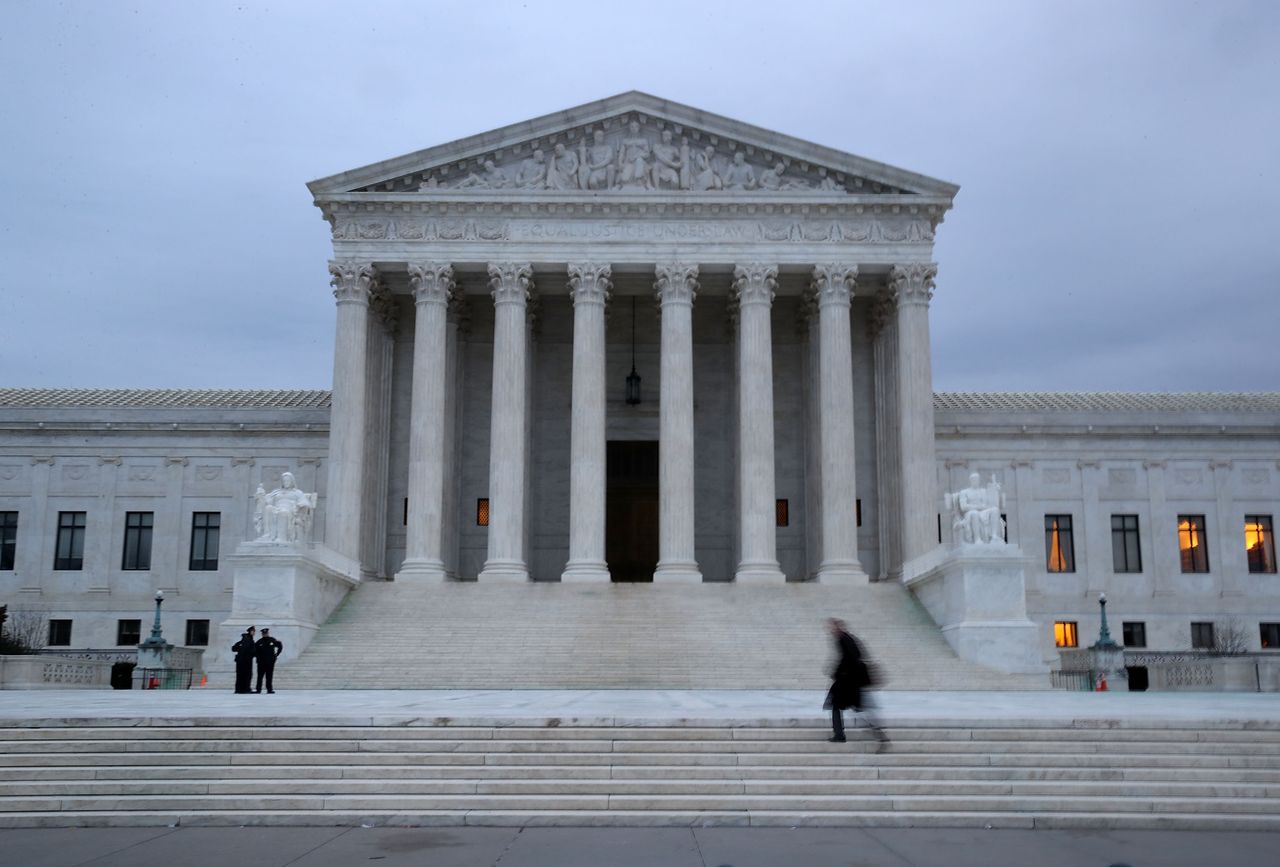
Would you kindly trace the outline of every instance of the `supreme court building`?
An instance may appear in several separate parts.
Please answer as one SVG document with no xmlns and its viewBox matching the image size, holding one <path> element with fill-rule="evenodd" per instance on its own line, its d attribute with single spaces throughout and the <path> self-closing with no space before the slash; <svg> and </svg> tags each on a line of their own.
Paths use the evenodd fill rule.
<svg viewBox="0 0 1280 867">
<path fill-rule="evenodd" d="M 974 472 L 1002 486 L 1008 539 L 1027 555 L 1026 610 L 1049 660 L 1067 622 L 1087 640 L 1103 589 L 1143 627 L 1143 646 L 1179 649 L 1196 645 L 1193 625 L 1244 617 L 1253 650 L 1280 638 L 1272 517 L 1280 508 L 1280 395 L 936 394 L 932 391 L 929 313 L 937 280 L 933 241 L 958 189 L 955 185 L 634 92 L 319 179 L 308 186 L 333 235 L 329 270 L 337 306 L 333 392 L 100 392 L 0 389 L 0 515 L 13 515 L 0 582 L 5 598 L 36 605 L 67 627 L 68 646 L 110 646 L 117 619 L 140 610 L 156 585 L 178 593 L 165 616 L 216 625 L 230 613 L 237 579 L 225 555 L 253 537 L 252 491 L 292 471 L 303 489 L 321 494 L 310 543 L 319 561 L 351 582 L 755 584 L 907 582 L 935 567 L 954 532 L 942 501 Z M 148 514 L 146 568 L 122 558 L 121 540 Z M 215 515 L 223 557 L 208 556 L 209 515 Z M 68 556 L 78 530 L 82 555 Z"/>
</svg>

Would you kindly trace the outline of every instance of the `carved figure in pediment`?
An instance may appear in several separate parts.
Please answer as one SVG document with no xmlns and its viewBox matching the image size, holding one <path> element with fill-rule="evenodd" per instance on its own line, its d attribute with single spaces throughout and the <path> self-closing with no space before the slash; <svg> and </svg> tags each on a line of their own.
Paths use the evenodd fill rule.
<svg viewBox="0 0 1280 867">
<path fill-rule="evenodd" d="M 789 190 L 810 189 L 810 185 L 806 180 L 792 179 L 783 179 L 782 175 L 786 168 L 783 162 L 779 161 L 771 168 L 763 171 L 758 180 L 759 189 L 774 191 L 781 190 Z"/>
<path fill-rule="evenodd" d="M 652 189 L 670 188 L 681 189 L 687 188 L 688 173 L 686 169 L 688 154 L 687 139 L 682 147 L 678 147 L 672 142 L 673 137 L 670 130 L 663 130 L 659 142 L 653 146 Z"/>
<path fill-rule="evenodd" d="M 516 186 L 526 189 L 545 189 L 547 178 L 547 167 L 544 152 L 540 149 L 536 149 L 530 158 L 524 160 L 519 168 L 516 178 Z"/>
<path fill-rule="evenodd" d="M 511 186 L 511 180 L 505 171 L 497 167 L 493 160 L 484 160 L 483 165 L 483 173 L 478 175 L 473 173 L 458 183 L 457 188 L 505 189 Z"/>
<path fill-rule="evenodd" d="M 754 169 L 745 162 L 745 156 L 740 150 L 734 153 L 733 161 L 726 169 L 722 178 L 723 188 L 733 190 L 750 190 L 755 188 L 757 183 Z"/>
<path fill-rule="evenodd" d="M 714 164 L 714 147 L 707 146 L 701 151 L 696 152 L 693 156 L 692 181 L 691 188 L 698 191 L 717 190 L 722 188 L 722 183 Z"/>
<path fill-rule="evenodd" d="M 824 176 L 819 183 L 818 189 L 829 192 L 846 192 L 845 188 L 829 176 Z"/>
<path fill-rule="evenodd" d="M 649 163 L 651 155 L 651 146 L 649 140 L 641 134 L 639 122 L 632 120 L 628 126 L 628 137 L 623 139 L 619 150 L 617 180 L 619 187 L 623 189 L 634 188 L 648 188 L 650 184 Z"/>
<path fill-rule="evenodd" d="M 613 186 L 616 171 L 613 146 L 606 142 L 603 131 L 597 129 L 593 135 L 593 143 L 589 148 L 583 143 L 580 148 L 580 185 L 582 189 L 591 190 L 609 189 Z"/>
<path fill-rule="evenodd" d="M 563 143 L 557 143 L 554 148 L 547 171 L 547 183 L 549 188 L 556 190 L 579 190 L 579 160 L 576 152 L 565 147 Z"/>
<path fill-rule="evenodd" d="M 434 174 L 429 174 L 423 182 L 418 185 L 418 192 L 427 191 L 436 189 L 438 187 L 439 183 Z"/>
</svg>

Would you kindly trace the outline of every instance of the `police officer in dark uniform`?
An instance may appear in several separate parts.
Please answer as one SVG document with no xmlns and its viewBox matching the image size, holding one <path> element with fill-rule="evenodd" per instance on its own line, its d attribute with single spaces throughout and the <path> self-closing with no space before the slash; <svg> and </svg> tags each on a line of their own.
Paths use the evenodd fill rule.
<svg viewBox="0 0 1280 867">
<path fill-rule="evenodd" d="M 247 694 L 251 692 L 250 686 L 253 672 L 253 661 L 255 657 L 255 644 L 251 632 L 247 631 L 241 634 L 240 640 L 234 644 L 231 648 L 235 655 L 236 676 L 235 683 L 235 694 Z"/>
<path fill-rule="evenodd" d="M 273 694 L 273 673 L 276 660 L 283 650 L 282 642 L 269 635 L 269 628 L 265 628 L 261 631 L 262 637 L 255 643 L 255 651 L 257 662 L 257 681 L 255 693 L 261 693 L 264 679 L 264 675 L 268 694 Z"/>
</svg>

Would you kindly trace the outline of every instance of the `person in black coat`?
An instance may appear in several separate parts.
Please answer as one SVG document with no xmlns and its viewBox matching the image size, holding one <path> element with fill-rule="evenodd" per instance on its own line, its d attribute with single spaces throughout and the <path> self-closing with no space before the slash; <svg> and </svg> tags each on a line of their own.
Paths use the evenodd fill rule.
<svg viewBox="0 0 1280 867">
<path fill-rule="evenodd" d="M 235 655 L 236 676 L 234 693 L 243 694 L 251 693 L 250 684 L 253 672 L 253 661 L 255 657 L 255 644 L 251 632 L 247 631 L 241 634 L 240 640 L 234 644 L 231 648 Z"/>
<path fill-rule="evenodd" d="M 255 651 L 257 662 L 257 680 L 255 692 L 261 694 L 264 679 L 264 675 L 268 694 L 273 694 L 273 673 L 276 660 L 283 650 L 282 642 L 269 635 L 269 628 L 264 627 L 261 633 L 262 637 L 255 643 Z"/>
<path fill-rule="evenodd" d="M 853 708 L 855 713 L 862 712 L 879 743 L 879 748 L 884 749 L 890 739 L 869 714 L 864 692 L 873 682 L 860 644 L 846 629 L 844 621 L 832 617 L 828 622 L 828 626 L 837 646 L 837 662 L 832 674 L 833 682 L 823 706 L 831 710 L 833 734 L 830 742 L 846 742 L 842 712 L 845 708 Z"/>
</svg>

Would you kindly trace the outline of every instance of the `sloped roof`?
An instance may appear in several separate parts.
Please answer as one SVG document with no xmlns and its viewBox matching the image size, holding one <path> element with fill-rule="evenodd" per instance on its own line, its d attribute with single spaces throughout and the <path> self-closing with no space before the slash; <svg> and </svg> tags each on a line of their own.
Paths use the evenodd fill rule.
<svg viewBox="0 0 1280 867">
<path fill-rule="evenodd" d="M 935 411 L 988 412 L 1237 412 L 1280 413 L 1280 392 L 939 392 L 934 395 Z M 331 393 L 327 390 L 179 389 L 72 389 L 0 388 L 0 407 L 47 408 L 81 407 L 88 408 L 152 408 L 329 409 Z"/>
<path fill-rule="evenodd" d="M 0 407 L 49 408 L 83 407 L 104 408 L 166 408 L 315 409 L 330 407 L 331 392 L 324 390 L 178 389 L 74 389 L 0 388 Z"/>
</svg>

